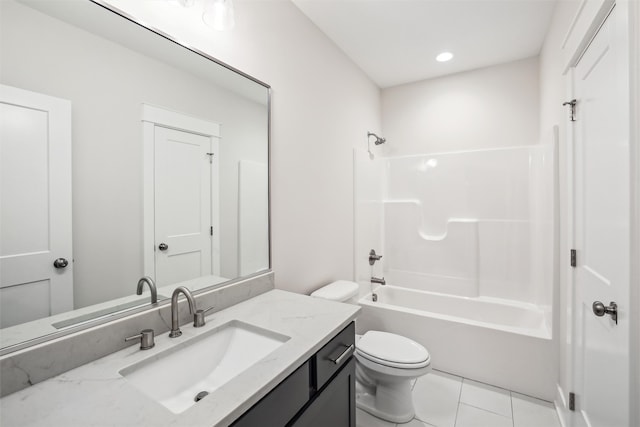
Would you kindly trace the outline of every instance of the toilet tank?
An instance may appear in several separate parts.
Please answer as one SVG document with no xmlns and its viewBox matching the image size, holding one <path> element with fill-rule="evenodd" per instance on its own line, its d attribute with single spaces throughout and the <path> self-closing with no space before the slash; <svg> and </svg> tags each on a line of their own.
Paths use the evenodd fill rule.
<svg viewBox="0 0 640 427">
<path fill-rule="evenodd" d="M 312 297 L 341 302 L 355 302 L 355 298 L 359 292 L 359 287 L 357 283 L 351 281 L 339 280 L 340 281 L 335 281 L 318 289 L 311 294 Z"/>
</svg>

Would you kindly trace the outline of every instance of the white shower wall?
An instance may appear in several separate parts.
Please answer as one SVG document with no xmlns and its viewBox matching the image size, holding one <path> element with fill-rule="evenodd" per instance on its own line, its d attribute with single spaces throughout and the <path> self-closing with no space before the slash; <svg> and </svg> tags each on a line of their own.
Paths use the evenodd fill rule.
<svg viewBox="0 0 640 427">
<path fill-rule="evenodd" d="M 367 153 L 356 152 L 356 262 L 357 280 L 367 282 L 371 274 L 384 275 L 387 281 L 397 286 L 464 296 L 497 298 L 550 306 L 552 297 L 554 173 L 554 144 L 539 145 L 370 159 Z M 382 254 L 384 259 L 372 269 L 368 264 L 366 255 L 371 248 Z"/>
</svg>

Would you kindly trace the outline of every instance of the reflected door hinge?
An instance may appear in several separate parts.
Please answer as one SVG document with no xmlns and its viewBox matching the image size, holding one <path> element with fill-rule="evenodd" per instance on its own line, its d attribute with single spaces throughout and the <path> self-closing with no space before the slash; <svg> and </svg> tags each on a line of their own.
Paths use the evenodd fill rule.
<svg viewBox="0 0 640 427">
<path fill-rule="evenodd" d="M 577 265 L 577 254 L 575 249 L 571 249 L 570 252 L 570 263 L 571 267 L 576 267 Z"/>
<path fill-rule="evenodd" d="M 569 410 L 574 411 L 575 411 L 575 394 L 574 392 L 570 392 L 569 395 Z"/>
<path fill-rule="evenodd" d="M 576 121 L 576 108 L 577 100 L 575 99 L 572 100 L 567 102 L 565 102 L 561 105 L 565 106 L 568 105 L 570 106 L 570 120 L 573 121 L 571 122 Z"/>
</svg>

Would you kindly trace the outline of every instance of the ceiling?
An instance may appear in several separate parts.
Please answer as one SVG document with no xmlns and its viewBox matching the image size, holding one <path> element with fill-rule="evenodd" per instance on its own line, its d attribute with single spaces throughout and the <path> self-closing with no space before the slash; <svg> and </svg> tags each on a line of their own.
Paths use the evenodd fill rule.
<svg viewBox="0 0 640 427">
<path fill-rule="evenodd" d="M 556 0 L 293 0 L 297 7 L 331 39 L 379 86 L 384 88 L 539 55 L 551 19 Z M 441 63 L 436 61 L 435 56 L 444 51 L 452 52 L 455 56 L 450 62 Z"/>
</svg>

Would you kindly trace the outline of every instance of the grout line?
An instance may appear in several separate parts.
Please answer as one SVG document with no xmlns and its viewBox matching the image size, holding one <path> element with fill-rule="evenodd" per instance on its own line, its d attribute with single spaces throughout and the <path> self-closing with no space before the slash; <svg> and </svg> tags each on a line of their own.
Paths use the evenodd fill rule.
<svg viewBox="0 0 640 427">
<path fill-rule="evenodd" d="M 458 399 L 458 403 L 454 420 L 454 427 L 456 426 L 461 402 L 460 402 L 464 383 L 464 379 L 465 378 L 461 377 L 460 385 L 460 389 Z"/>
<path fill-rule="evenodd" d="M 515 427 L 515 416 L 513 404 L 513 396 L 512 391 L 509 391 L 509 395 L 511 407 L 511 410 L 512 426 Z"/>
<path fill-rule="evenodd" d="M 459 404 L 463 404 L 470 407 L 495 415 L 502 417 L 503 418 L 512 419 L 514 418 L 510 417 L 504 415 L 500 413 L 495 412 L 482 407 L 477 406 L 466 402 L 459 402 Z"/>
</svg>

